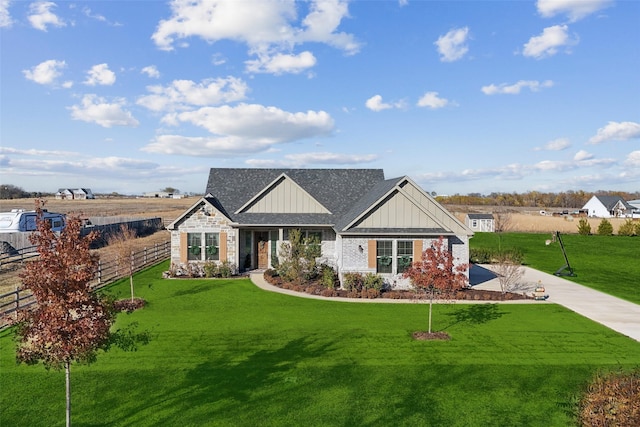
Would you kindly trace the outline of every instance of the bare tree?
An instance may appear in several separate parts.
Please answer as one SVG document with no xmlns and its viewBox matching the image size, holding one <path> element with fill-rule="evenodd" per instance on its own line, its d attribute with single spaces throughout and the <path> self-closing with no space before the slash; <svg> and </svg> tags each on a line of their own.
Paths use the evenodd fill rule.
<svg viewBox="0 0 640 427">
<path fill-rule="evenodd" d="M 133 247 L 136 236 L 136 231 L 125 224 L 122 224 L 118 233 L 111 234 L 107 239 L 107 242 L 110 247 L 114 248 L 116 256 L 116 264 L 118 269 L 124 268 L 128 273 L 130 283 L 131 297 L 131 301 L 134 301 L 134 286 L 133 275 L 135 267 L 134 264 Z"/>
<path fill-rule="evenodd" d="M 505 209 L 501 209 L 493 212 L 494 220 L 494 231 L 500 233 L 511 230 L 512 224 L 512 214 Z"/>
<path fill-rule="evenodd" d="M 524 274 L 524 271 L 518 258 L 509 252 L 499 253 L 497 262 L 494 267 L 494 270 L 498 277 L 497 278 L 499 282 L 502 294 L 512 291 Z"/>
<path fill-rule="evenodd" d="M 81 233 L 81 220 L 77 217 L 71 217 L 59 235 L 52 231 L 50 222 L 43 220 L 43 202 L 36 202 L 37 222 L 37 232 L 31 235 L 30 240 L 36 246 L 40 256 L 37 260 L 27 263 L 21 275 L 24 288 L 30 289 L 37 302 L 36 309 L 21 312 L 17 331 L 18 335 L 17 361 L 35 365 L 41 361 L 47 368 L 64 369 L 66 384 L 66 425 L 70 426 L 71 414 L 70 366 L 72 362 L 91 362 L 96 359 L 98 350 L 108 348 L 110 341 L 110 331 L 115 315 L 108 303 L 98 294 L 91 292 L 90 283 L 96 272 L 98 257 L 90 252 L 90 244 L 98 235 L 94 232 L 82 238 Z"/>
</svg>

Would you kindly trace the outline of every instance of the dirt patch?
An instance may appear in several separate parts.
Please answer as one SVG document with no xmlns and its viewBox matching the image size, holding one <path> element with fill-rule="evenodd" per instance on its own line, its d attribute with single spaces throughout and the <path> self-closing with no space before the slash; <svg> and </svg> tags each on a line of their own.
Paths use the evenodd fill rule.
<svg viewBox="0 0 640 427">
<path fill-rule="evenodd" d="M 415 340 L 430 340 L 447 341 L 451 339 L 448 333 L 444 332 L 433 332 L 417 331 L 412 334 L 412 338 Z"/>
</svg>

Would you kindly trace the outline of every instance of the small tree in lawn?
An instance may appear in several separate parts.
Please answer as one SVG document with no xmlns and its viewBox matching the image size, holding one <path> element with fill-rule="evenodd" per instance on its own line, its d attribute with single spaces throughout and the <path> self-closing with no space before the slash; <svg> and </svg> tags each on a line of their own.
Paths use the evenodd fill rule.
<svg viewBox="0 0 640 427">
<path fill-rule="evenodd" d="M 136 237 L 136 232 L 134 228 L 129 228 L 126 224 L 122 224 L 118 233 L 112 234 L 106 239 L 109 246 L 115 248 L 116 260 L 116 265 L 120 268 L 124 268 L 127 272 L 130 280 L 131 300 L 133 303 L 134 299 L 134 287 L 133 276 L 134 270 L 133 247 L 133 242 Z"/>
<path fill-rule="evenodd" d="M 524 273 L 522 266 L 521 259 L 515 253 L 508 251 L 504 251 L 497 255 L 497 261 L 494 268 L 501 290 L 503 296 L 514 288 L 518 281 L 523 277 Z"/>
<path fill-rule="evenodd" d="M 431 334 L 432 318 L 432 305 L 436 292 L 442 298 L 446 299 L 452 297 L 457 291 L 466 287 L 468 283 L 468 279 L 465 273 L 469 264 L 454 265 L 454 261 L 453 254 L 449 251 L 445 245 L 444 239 L 441 235 L 439 239 L 423 252 L 421 261 L 415 262 L 407 269 L 403 273 L 403 277 L 409 278 L 414 286 L 419 290 L 424 292 L 429 295 L 430 300 L 429 307 L 429 323 L 428 333 Z"/>
<path fill-rule="evenodd" d="M 36 308 L 22 312 L 17 331 L 18 338 L 17 361 L 29 364 L 43 363 L 46 368 L 64 369 L 66 382 L 66 425 L 70 426 L 71 419 L 70 368 L 72 362 L 92 362 L 96 359 L 98 350 L 108 348 L 110 341 L 110 328 L 114 320 L 114 313 L 108 303 L 95 293 L 91 292 L 90 283 L 96 272 L 98 257 L 90 252 L 90 244 L 98 235 L 94 232 L 82 238 L 81 233 L 81 220 L 77 217 L 69 218 L 65 228 L 59 235 L 52 231 L 50 223 L 42 219 L 44 202 L 36 202 L 37 232 L 30 236 L 30 241 L 37 246 L 40 258 L 26 264 L 21 275 L 24 288 L 30 289 L 37 303 Z"/>
</svg>

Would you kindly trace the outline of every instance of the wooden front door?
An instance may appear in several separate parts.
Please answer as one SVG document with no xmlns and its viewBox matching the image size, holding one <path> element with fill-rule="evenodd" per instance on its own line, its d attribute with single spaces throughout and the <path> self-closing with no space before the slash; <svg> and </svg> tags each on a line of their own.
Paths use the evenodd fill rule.
<svg viewBox="0 0 640 427">
<path fill-rule="evenodd" d="M 258 269 L 265 269 L 269 267 L 268 259 L 269 251 L 269 242 L 268 240 L 269 236 L 268 232 L 256 232 L 257 249 L 258 259 Z"/>
</svg>

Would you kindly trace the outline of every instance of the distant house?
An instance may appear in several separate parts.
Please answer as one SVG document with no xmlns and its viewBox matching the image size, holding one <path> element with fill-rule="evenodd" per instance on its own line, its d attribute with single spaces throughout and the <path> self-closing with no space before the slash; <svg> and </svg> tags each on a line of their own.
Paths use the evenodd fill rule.
<svg viewBox="0 0 640 427">
<path fill-rule="evenodd" d="M 589 217 L 612 218 L 613 217 L 632 217 L 635 207 L 628 203 L 618 196 L 599 196 L 594 196 L 583 206 L 583 210 L 587 211 Z"/>
<path fill-rule="evenodd" d="M 175 194 L 164 191 L 158 191 L 154 192 L 148 192 L 144 193 L 144 197 L 147 198 L 173 198 Z"/>
<path fill-rule="evenodd" d="M 61 188 L 56 192 L 55 197 L 57 199 L 82 200 L 91 199 L 95 199 L 95 197 L 90 189 L 86 188 L 68 189 L 70 188 Z"/>
<path fill-rule="evenodd" d="M 472 231 L 477 232 L 495 232 L 495 220 L 493 214 L 470 213 L 465 216 L 465 223 Z"/>
<path fill-rule="evenodd" d="M 294 229 L 300 230 L 304 236 L 317 238 L 321 247 L 321 262 L 333 266 L 341 278 L 347 272 L 372 273 L 380 274 L 389 286 L 405 286 L 407 281 L 401 274 L 413 262 L 421 259 L 423 251 L 441 236 L 456 260 L 456 265 L 468 263 L 470 230 L 408 177 L 385 179 L 382 169 L 253 169 L 213 168 L 210 172 L 206 194 L 167 227 L 171 232 L 171 261 L 173 266 L 187 268 L 194 264 L 228 261 L 238 270 L 267 269 L 278 263 L 281 244 L 288 241 L 289 232 Z"/>
</svg>

